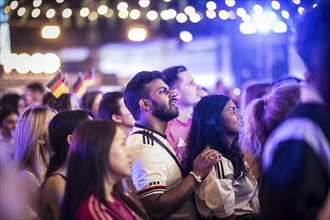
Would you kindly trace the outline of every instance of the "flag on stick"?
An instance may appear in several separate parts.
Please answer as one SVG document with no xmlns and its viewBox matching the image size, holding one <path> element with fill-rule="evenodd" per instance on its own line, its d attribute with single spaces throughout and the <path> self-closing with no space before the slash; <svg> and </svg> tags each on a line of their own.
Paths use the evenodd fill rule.
<svg viewBox="0 0 330 220">
<path fill-rule="evenodd" d="M 77 80 L 76 81 L 73 86 L 73 93 L 77 98 L 81 98 L 86 91 L 87 90 L 87 86 L 86 86 L 82 75 L 81 72 L 78 76 Z"/>
<path fill-rule="evenodd" d="M 64 84 L 61 72 L 58 72 L 56 76 L 47 84 L 47 87 L 53 95 L 57 98 L 58 98 L 64 93 L 69 90 L 67 86 L 67 85 Z"/>
<path fill-rule="evenodd" d="M 63 78 L 63 83 L 64 83 L 66 87 L 64 92 L 62 92 L 66 94 L 70 93 L 70 91 L 68 83 L 68 76 L 66 73 Z"/>
<path fill-rule="evenodd" d="M 84 81 L 87 88 L 93 86 L 94 86 L 95 82 L 95 70 L 93 69 L 91 70 L 90 70 L 84 78 Z"/>
</svg>

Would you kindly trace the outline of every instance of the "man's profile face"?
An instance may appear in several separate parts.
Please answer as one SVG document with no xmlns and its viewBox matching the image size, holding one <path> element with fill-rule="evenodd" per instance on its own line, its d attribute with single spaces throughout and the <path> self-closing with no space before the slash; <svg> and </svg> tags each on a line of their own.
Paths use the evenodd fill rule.
<svg viewBox="0 0 330 220">
<path fill-rule="evenodd" d="M 145 85 L 146 89 L 150 90 L 149 91 L 149 99 L 151 103 L 152 114 L 158 118 L 166 122 L 171 120 L 177 117 L 179 113 L 177 104 L 176 103 L 177 98 L 175 96 L 175 92 L 171 91 L 170 91 L 168 86 L 164 81 L 160 79 L 157 79 Z"/>
<path fill-rule="evenodd" d="M 179 91 L 180 97 L 180 101 L 179 99 L 178 103 L 185 106 L 193 106 L 197 104 L 199 102 L 201 98 L 199 94 L 199 90 L 200 86 L 196 84 L 193 77 L 187 71 L 183 71 L 178 74 L 179 79 L 177 84 L 177 88 Z"/>
</svg>

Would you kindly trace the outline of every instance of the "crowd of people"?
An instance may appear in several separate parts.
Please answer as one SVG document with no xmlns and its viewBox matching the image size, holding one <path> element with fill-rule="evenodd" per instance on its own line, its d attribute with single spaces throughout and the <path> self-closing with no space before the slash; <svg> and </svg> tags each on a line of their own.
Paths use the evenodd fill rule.
<svg viewBox="0 0 330 220">
<path fill-rule="evenodd" d="M 79 219 L 83 220 L 116 219 L 257 219 L 310 219 L 325 220 L 330 218 L 330 61 L 330 2 L 325 2 L 303 14 L 297 26 L 296 44 L 298 52 L 306 66 L 305 80 L 286 79 L 275 83 L 258 83 L 247 86 L 240 101 L 218 86 L 217 92 L 208 92 L 197 84 L 185 66 L 173 66 L 161 71 L 141 71 L 130 80 L 123 91 L 103 93 L 97 90 L 88 91 L 79 100 L 72 94 L 62 94 L 58 99 L 51 92 L 46 92 L 40 82 L 28 85 L 24 94 L 4 94 L 0 101 L 0 169 L 0 219 Z"/>
</svg>

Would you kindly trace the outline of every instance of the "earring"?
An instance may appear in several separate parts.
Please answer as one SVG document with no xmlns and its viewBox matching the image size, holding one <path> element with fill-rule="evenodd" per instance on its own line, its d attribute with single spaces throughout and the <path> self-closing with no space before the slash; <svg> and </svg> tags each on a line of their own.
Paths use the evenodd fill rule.
<svg viewBox="0 0 330 220">
<path fill-rule="evenodd" d="M 43 140 L 38 140 L 38 143 L 41 144 L 45 144 L 45 141 Z"/>
</svg>

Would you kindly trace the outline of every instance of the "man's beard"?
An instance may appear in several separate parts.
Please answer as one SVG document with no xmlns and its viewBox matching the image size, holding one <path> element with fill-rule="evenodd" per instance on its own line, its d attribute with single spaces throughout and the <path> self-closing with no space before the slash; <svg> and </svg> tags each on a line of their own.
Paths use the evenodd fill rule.
<svg viewBox="0 0 330 220">
<path fill-rule="evenodd" d="M 175 118 L 179 115 L 179 111 L 175 108 L 172 108 L 170 105 L 169 109 L 166 105 L 167 104 L 160 104 L 153 100 L 151 100 L 154 108 L 153 111 L 153 115 L 162 120 L 166 122 L 167 122 Z"/>
</svg>

